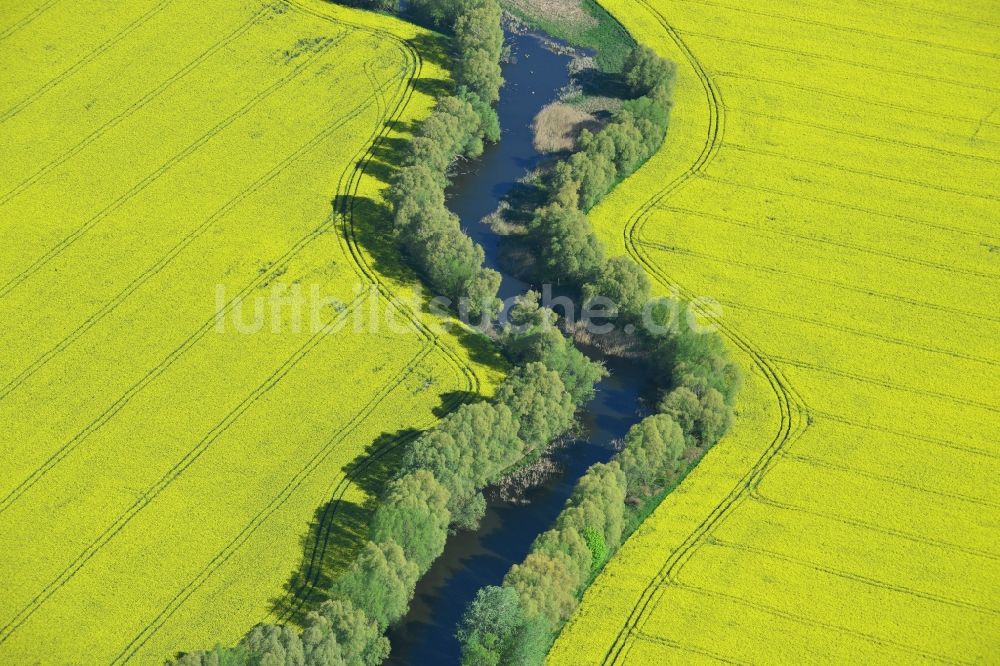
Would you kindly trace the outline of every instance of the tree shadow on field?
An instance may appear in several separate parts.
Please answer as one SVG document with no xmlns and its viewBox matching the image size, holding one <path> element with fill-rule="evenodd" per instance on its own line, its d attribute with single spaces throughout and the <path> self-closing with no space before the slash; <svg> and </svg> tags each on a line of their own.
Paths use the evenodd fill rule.
<svg viewBox="0 0 1000 666">
<path fill-rule="evenodd" d="M 477 394 L 466 391 L 451 391 L 441 394 L 441 405 L 432 409 L 432 413 L 439 418 L 443 418 L 455 410 L 457 406 L 467 403 L 472 403 L 481 401 L 485 398 Z"/>
<path fill-rule="evenodd" d="M 413 81 L 411 85 L 415 90 L 435 99 L 455 93 L 454 85 L 450 80 L 433 78 L 420 78 Z"/>
<path fill-rule="evenodd" d="M 387 186 L 392 180 L 397 170 L 401 167 L 406 165 L 410 155 L 409 150 L 409 141 L 401 137 L 382 137 L 371 149 L 369 153 L 369 160 L 364 168 L 366 174 L 374 177 Z"/>
<path fill-rule="evenodd" d="M 270 611 L 283 622 L 292 622 L 301 625 L 308 613 L 329 598 L 328 590 L 335 578 L 346 570 L 368 538 L 368 530 L 377 505 L 377 500 L 384 492 L 388 482 L 398 470 L 407 445 L 416 440 L 423 432 L 413 429 L 406 429 L 381 434 L 366 447 L 365 452 L 343 467 L 345 476 L 335 488 L 330 499 L 316 510 L 306 532 L 299 538 L 303 555 L 299 565 L 286 582 L 283 596 L 272 600 Z M 360 504 L 344 497 L 352 484 L 363 491 L 368 498 Z"/>
<path fill-rule="evenodd" d="M 299 565 L 284 585 L 284 595 L 271 601 L 271 612 L 281 622 L 302 625 L 307 614 L 329 598 L 328 590 L 335 579 L 347 569 L 369 537 L 369 529 L 379 498 L 383 496 L 390 481 L 398 474 L 408 447 L 422 435 L 424 431 L 408 428 L 381 434 L 367 445 L 364 452 L 343 467 L 344 476 L 333 490 L 330 498 L 316 510 L 300 542 L 303 555 Z M 480 397 L 464 391 L 453 391 L 442 394 L 440 404 L 431 410 L 439 419 L 455 410 L 459 405 L 476 400 Z M 362 490 L 367 498 L 360 504 L 345 497 L 352 487 Z"/>
<path fill-rule="evenodd" d="M 432 32 L 423 32 L 405 41 L 407 44 L 414 48 L 425 62 L 429 62 L 447 71 L 453 68 L 451 40 L 443 34 Z"/>
<path fill-rule="evenodd" d="M 365 249 L 370 257 L 370 267 L 383 276 L 397 282 L 416 282 L 416 276 L 403 262 L 393 229 L 392 211 L 386 203 L 363 196 L 338 195 L 332 202 L 334 211 L 344 216 L 346 221 L 344 233 L 351 235 L 352 239 Z"/>
</svg>

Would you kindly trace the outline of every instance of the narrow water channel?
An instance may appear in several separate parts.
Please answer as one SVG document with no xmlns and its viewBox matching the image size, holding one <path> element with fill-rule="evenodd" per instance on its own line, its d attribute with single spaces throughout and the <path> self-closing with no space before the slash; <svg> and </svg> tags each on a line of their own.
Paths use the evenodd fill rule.
<svg viewBox="0 0 1000 666">
<path fill-rule="evenodd" d="M 623 437 L 631 425 L 639 420 L 637 409 L 645 388 L 645 372 L 638 362 L 604 357 L 588 348 L 588 356 L 604 361 L 611 375 L 597 385 L 597 395 L 581 416 L 581 437 L 555 455 L 560 472 L 526 493 L 516 504 L 488 498 L 486 514 L 478 530 L 450 536 L 444 552 L 418 584 L 409 614 L 389 634 L 392 646 L 389 664 L 420 666 L 459 663 L 459 646 L 453 635 L 463 612 L 482 586 L 500 584 L 511 565 L 523 560 L 536 536 L 550 527 L 580 477 L 594 463 L 607 461 L 613 455 L 612 442 Z M 536 36 L 507 33 L 506 38 L 512 49 L 512 60 L 503 67 L 505 82 L 497 109 L 503 133 L 499 144 L 491 147 L 456 178 L 448 192 L 448 207 L 459 216 L 467 233 L 485 249 L 487 265 L 502 273 L 501 299 L 527 292 L 528 284 L 503 271 L 499 258 L 499 237 L 481 219 L 493 212 L 524 174 L 538 165 L 542 158 L 533 148 L 531 124 L 534 117 L 569 81 L 567 56 L 551 52 Z"/>
</svg>

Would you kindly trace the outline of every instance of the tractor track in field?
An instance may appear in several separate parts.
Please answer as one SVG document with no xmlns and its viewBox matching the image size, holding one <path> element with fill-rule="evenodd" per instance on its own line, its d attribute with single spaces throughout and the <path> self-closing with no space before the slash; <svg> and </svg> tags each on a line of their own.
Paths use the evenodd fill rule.
<svg viewBox="0 0 1000 666">
<path fill-rule="evenodd" d="M 107 121 L 67 151 L 44 165 L 16 186 L 0 196 L 0 206 L 4 205 L 30 187 L 41 178 L 76 155 L 117 125 L 143 108 L 214 55 L 267 18 L 272 17 L 273 5 L 267 5 L 253 15 L 245 22 L 207 48 L 195 58 L 162 82 L 155 88 L 134 102 L 125 109 Z"/>
<path fill-rule="evenodd" d="M 894 2 L 890 0 L 858 0 L 863 4 L 867 4 L 875 7 L 881 9 L 885 6 L 890 6 L 939 17 L 982 25 L 996 28 L 1000 28 L 1000 23 L 992 22 L 979 18 L 932 9 L 915 7 L 912 3 L 906 3 Z"/>
<path fill-rule="evenodd" d="M 7 28 L 0 32 L 0 43 L 12 35 L 24 28 L 55 4 L 61 0 L 46 0 L 24 17 Z"/>
<path fill-rule="evenodd" d="M 839 636 L 850 636 L 870 643 L 884 649 L 896 649 L 940 663 L 972 666 L 972 662 L 960 661 L 938 655 L 895 641 L 875 636 L 859 631 L 845 628 L 838 625 L 797 614 L 759 602 L 746 599 L 732 594 L 720 592 L 681 582 L 673 582 L 675 587 L 692 593 L 700 597 L 709 597 L 751 608 L 759 612 L 778 617 L 791 622 L 819 628 Z M 651 635 L 639 632 L 645 638 Z"/>
<path fill-rule="evenodd" d="M 36 372 L 107 316 L 113 312 L 132 294 L 167 267 L 190 245 L 246 199 L 256 193 L 282 174 L 287 167 L 334 134 L 346 123 L 356 118 L 373 102 L 377 95 L 377 89 L 373 89 L 370 95 L 364 99 L 347 114 L 338 117 L 307 142 L 294 151 L 277 165 L 234 196 L 186 235 L 155 263 L 147 268 L 136 278 L 62 340 L 39 357 L 20 373 L 6 384 L 0 387 L 0 402 Z M 239 292 L 238 299 L 244 297 L 261 283 L 259 276 Z M 390 84 L 391 80 L 376 87 L 382 88 Z M 4 508 L 4 502 L 0 501 L 0 513 Z"/>
<path fill-rule="evenodd" d="M 936 603 L 974 611 L 978 613 L 993 615 L 1000 615 L 1000 610 L 972 602 L 941 595 L 855 573 L 806 559 L 767 549 L 713 537 L 710 545 L 776 560 L 820 573 L 845 579 L 864 585 L 892 592 L 898 592 Z"/>
<path fill-rule="evenodd" d="M 755 487 L 748 496 L 750 500 L 759 504 L 795 513 L 800 513 L 829 520 L 873 532 L 903 539 L 924 545 L 930 546 L 996 561 L 1000 561 L 1000 554 L 985 550 L 963 546 L 950 542 L 917 534 L 913 532 L 892 528 L 866 521 L 848 517 L 832 512 L 808 508 L 770 498 Z"/>
<path fill-rule="evenodd" d="M 293 8 L 338 24 L 344 24 L 376 34 L 397 44 L 409 57 L 411 66 L 404 93 L 397 101 L 391 114 L 383 100 L 381 115 L 372 139 L 364 145 L 350 167 L 341 174 L 335 191 L 349 193 L 335 214 L 341 221 L 342 236 L 359 276 L 373 283 L 384 298 L 406 316 L 425 339 L 425 345 L 419 354 L 421 359 L 436 349 L 465 380 L 465 394 L 450 396 L 443 406 L 446 414 L 467 401 L 481 389 L 478 375 L 449 347 L 424 325 L 412 310 L 393 295 L 378 273 L 372 267 L 356 236 L 353 204 L 361 181 L 379 143 L 388 134 L 390 122 L 399 118 L 408 106 L 413 94 L 413 82 L 422 75 L 423 61 L 418 51 L 405 41 L 387 31 L 329 16 L 306 7 L 294 0 L 284 0 Z M 305 480 L 331 452 L 334 446 L 363 422 L 364 417 L 356 417 L 354 426 L 338 431 L 290 484 L 223 549 L 171 601 L 157 616 L 138 633 L 114 659 L 115 665 L 129 661 L 201 585 L 213 575 L 252 534 Z M 337 516 L 347 490 L 355 483 L 357 476 L 393 450 L 415 439 L 416 433 L 407 433 L 386 443 L 365 457 L 359 465 L 340 477 L 318 521 L 317 534 L 304 557 L 306 564 L 302 582 L 287 594 L 282 604 L 281 621 L 288 621 L 301 611 L 319 581 L 324 557 Z M 370 400 L 368 412 L 373 411 L 391 391 L 401 383 L 400 379 L 382 388 L 385 396 Z M 442 417 L 422 426 L 430 428 Z M 408 375 L 417 364 L 412 364 L 404 373 Z"/>
<path fill-rule="evenodd" d="M 945 312 L 950 314 L 993 322 L 1000 322 L 1000 317 L 992 315 L 965 310 L 858 286 L 836 280 L 818 277 L 779 268 L 773 266 L 719 257 L 708 253 L 671 246 L 649 240 L 637 240 L 636 245 L 643 248 L 650 248 L 658 251 L 697 258 L 701 260 L 740 266 L 754 271 L 784 276 L 816 284 L 820 284 L 856 293 L 868 297 L 875 297 L 889 301 L 904 303 L 914 307 Z"/>
<path fill-rule="evenodd" d="M 665 212 L 676 213 L 713 220 L 731 226 L 749 229 L 787 238 L 791 238 L 804 243 L 826 245 L 849 250 L 863 254 L 867 254 L 902 263 L 912 264 L 950 274 L 974 277 L 997 281 L 1000 275 L 951 265 L 879 249 L 864 245 L 822 236 L 798 233 L 785 228 L 765 226 L 728 215 L 724 215 L 664 204 L 656 208 Z"/>
<path fill-rule="evenodd" d="M 940 391 L 922 388 L 915 386 L 902 384 L 841 369 L 791 358 L 771 356 L 774 361 L 786 366 L 823 374 L 831 375 L 870 386 L 874 386 L 907 393 L 922 397 L 990 412 L 1000 414 L 1000 406 L 982 401 L 970 399 Z"/>
<path fill-rule="evenodd" d="M 892 145 L 923 152 L 929 152 L 951 158 L 956 158 L 993 165 L 1000 165 L 1000 159 L 958 151 L 931 145 L 857 131 L 756 110 L 737 108 L 729 109 L 743 115 L 758 117 L 820 131 L 859 139 L 881 145 Z"/>
<path fill-rule="evenodd" d="M 315 59 L 324 54 L 336 45 L 336 41 L 330 40 L 307 54 L 303 60 L 290 71 L 263 90 L 257 93 L 241 107 L 151 172 L 127 191 L 105 207 L 47 251 L 30 265 L 5 283 L 0 288 L 0 298 L 4 297 L 24 282 L 89 231 L 155 182 L 176 165 L 195 154 L 217 135 L 252 111 L 257 105 L 283 88 L 301 75 Z"/>
<path fill-rule="evenodd" d="M 766 17 L 843 32 L 862 35 L 891 42 L 906 43 L 936 49 L 944 50 L 992 59 L 1000 59 L 1000 53 L 971 49 L 944 43 L 865 30 L 854 26 L 841 25 L 823 21 L 806 19 L 800 16 L 751 9 L 746 6 L 737 6 L 709 0 L 685 0 L 687 3 L 722 9 L 733 12 Z"/>
<path fill-rule="evenodd" d="M 364 293 L 355 299 L 334 321 L 312 336 L 261 385 L 217 425 L 180 461 L 94 541 L 10 621 L 0 629 L 0 645 L 4 642 L 40 608 L 45 601 L 70 579 L 147 505 L 189 466 L 258 399 L 273 387 L 341 321 L 363 300 Z M 409 308 L 393 295 L 378 275 L 371 270 L 360 248 L 355 248 L 354 256 L 364 263 L 356 268 L 361 272 L 369 274 L 380 293 L 388 302 L 406 315 L 431 346 L 430 351 L 436 350 L 444 355 L 447 361 L 466 379 L 467 396 L 479 390 L 479 378 L 459 356 L 436 336 L 413 313 Z M 364 167 L 371 159 L 374 148 L 374 144 L 363 150 L 362 160 L 354 165 L 353 171 L 348 167 L 341 179 L 350 171 L 347 190 L 356 192 Z M 331 215 L 327 221 L 303 240 L 308 241 L 335 228 L 337 215 Z M 401 98 L 395 113 L 401 113 L 412 94 L 412 85 L 406 87 L 410 93 Z M 290 0 L 287 4 L 307 13 L 315 13 Z M 407 85 L 419 74 L 420 67 L 413 69 Z M 382 122 L 381 136 L 388 132 L 387 123 Z M 218 317 L 213 317 L 206 328 L 210 328 Z M 415 53 L 409 45 L 405 45 L 408 53 Z M 306 244 L 301 241 L 295 252 Z M 277 265 L 288 261 L 286 256 Z"/>
<path fill-rule="evenodd" d="M 273 389 L 304 358 L 349 316 L 366 299 L 367 293 L 362 293 L 343 309 L 336 318 L 312 335 L 288 358 L 248 395 L 239 402 L 166 472 L 92 541 L 53 579 L 0 628 L 0 644 L 4 643 L 21 626 L 60 588 L 68 582 L 97 554 L 113 539 L 146 507 L 190 467 L 258 401 Z"/>
<path fill-rule="evenodd" d="M 870 71 L 876 71 L 892 75 L 930 81 L 936 83 L 985 92 L 992 93 L 1000 93 L 1000 87 L 978 84 L 921 73 L 876 65 L 870 62 L 860 61 L 837 57 L 829 54 L 806 51 L 749 40 L 733 38 L 695 31 L 677 31 L 682 35 L 719 42 L 733 44 L 805 58 L 851 66 Z"/>
<path fill-rule="evenodd" d="M 177 360 L 198 343 L 215 325 L 219 318 L 227 316 L 241 300 L 274 278 L 308 245 L 334 227 L 334 220 L 328 218 L 324 223 L 301 238 L 291 246 L 289 250 L 272 262 L 268 270 L 258 275 L 244 286 L 221 310 L 205 321 L 159 364 L 150 370 L 104 411 L 55 452 L 47 460 L 0 500 L 0 515 L 4 512 L 57 464 L 70 453 L 84 440 L 105 424 L 137 394 L 161 375 Z M 87 321 L 56 347 L 0 390 L 0 401 L 4 398 L 57 353 L 62 351 L 105 316 L 111 312 L 133 292 L 162 269 L 171 260 L 211 224 L 202 227 L 186 238 L 147 274 L 143 275 L 102 309 L 96 318 Z M 339 118 L 307 144 L 304 150 L 312 149 L 313 142 L 320 143 L 341 124 Z M 365 104 L 353 110 L 354 116 L 367 108 Z M 262 180 L 250 187 L 263 186 L 267 183 Z M 269 180 L 279 174 L 274 173 L 264 177 Z M 208 222 L 215 222 L 214 215 Z"/>
<path fill-rule="evenodd" d="M 930 222 L 909 216 L 893 213 L 889 213 L 830 199 L 826 199 L 799 193 L 794 193 L 766 187 L 741 183 L 705 173 L 702 179 L 742 189 L 790 198 L 794 200 L 807 201 L 868 215 L 891 219 L 904 223 L 921 226 L 959 235 L 973 236 L 1000 245 L 1000 239 L 987 233 Z"/>
<path fill-rule="evenodd" d="M 347 195 L 340 198 L 337 213 L 340 219 L 342 233 L 338 236 L 346 252 L 353 260 L 353 266 L 359 277 L 375 284 L 381 295 L 403 313 L 430 343 L 436 345 L 454 367 L 461 372 L 466 384 L 464 394 L 450 397 L 444 406 L 446 414 L 452 411 L 481 390 L 478 377 L 449 347 L 440 344 L 439 340 L 404 303 L 399 302 L 379 273 L 372 268 L 367 254 L 358 240 L 354 207 L 362 180 L 379 144 L 386 138 L 391 122 L 397 120 L 409 105 L 414 92 L 413 82 L 421 76 L 424 60 L 415 48 L 391 34 L 379 31 L 378 35 L 397 42 L 411 58 L 412 72 L 404 93 L 390 113 L 384 100 L 382 105 L 388 118 L 359 152 L 346 184 L 338 183 L 337 191 Z M 363 462 L 342 477 L 332 491 L 319 519 L 316 536 L 304 557 L 305 569 L 300 584 L 288 592 L 280 604 L 283 609 L 278 617 L 282 621 L 291 621 L 305 606 L 320 581 L 325 554 L 346 491 L 354 483 L 357 476 L 393 450 L 415 439 L 416 435 L 405 434 L 391 440 L 365 458 Z M 296 0 L 287 0 L 292 4 L 302 8 Z M 423 427 L 431 427 L 439 418 Z"/>
<path fill-rule="evenodd" d="M 864 423 L 846 418 L 844 416 L 820 410 L 814 408 L 813 413 L 818 417 L 852 427 L 916 441 L 924 442 L 947 448 L 955 449 L 994 460 L 1000 460 L 1000 455 L 995 452 L 973 446 L 929 436 L 925 434 L 918 434 L 890 428 L 871 423 Z"/>
<path fill-rule="evenodd" d="M 804 403 L 770 359 L 725 321 L 716 321 L 716 325 L 728 340 L 751 358 L 769 385 L 778 406 L 779 427 L 771 442 L 753 467 L 668 558 L 653 579 L 649 582 L 602 659 L 602 663 L 617 663 L 623 658 L 630 634 L 640 627 L 648 613 L 655 605 L 654 597 L 663 584 L 673 579 L 688 554 L 705 539 L 713 527 L 729 515 L 732 509 L 758 482 L 770 463 L 786 445 L 800 435 L 807 428 L 808 412 Z M 687 45 L 679 32 L 646 0 L 639 1 L 661 26 L 684 55 L 703 87 L 709 111 L 708 131 L 699 155 L 685 172 L 651 197 L 630 216 L 625 226 L 624 239 L 627 252 L 658 282 L 669 289 L 674 289 L 690 301 L 692 295 L 671 280 L 643 251 L 640 239 L 642 228 L 653 210 L 665 199 L 687 183 L 699 176 L 715 158 L 724 143 L 725 123 L 725 106 L 719 91 L 701 63 Z"/>
<path fill-rule="evenodd" d="M 780 151 L 755 148 L 733 142 L 726 144 L 728 148 L 753 155 L 777 158 L 784 162 L 793 162 L 832 170 L 840 173 L 844 173 L 911 186 L 922 190 L 929 189 L 966 198 L 974 198 L 993 202 L 1000 201 L 1000 195 L 969 191 L 920 180 L 852 167 L 842 164 L 787 154 Z"/>
<path fill-rule="evenodd" d="M 717 302 L 724 307 L 767 315 L 771 317 L 790 320 L 831 331 L 835 331 L 849 335 L 880 341 L 907 349 L 942 355 L 952 358 L 996 367 L 1000 367 L 1000 360 L 994 358 L 975 355 L 916 342 L 871 331 L 834 323 L 821 319 L 784 312 L 765 307 L 747 304 L 736 301 L 719 298 Z"/>
<path fill-rule="evenodd" d="M 94 60 L 169 6 L 175 0 L 163 0 L 123 28 L 112 37 L 96 47 L 89 53 L 58 75 L 48 80 L 43 86 L 0 114 L 0 125 L 32 103 L 50 89 L 57 85 L 88 63 Z"/>
<path fill-rule="evenodd" d="M 366 403 L 364 407 L 330 437 L 280 491 L 221 549 L 198 572 L 187 584 L 180 588 L 160 612 L 138 632 L 112 660 L 111 664 L 119 664 L 128 662 L 214 573 L 227 562 L 280 507 L 284 505 L 329 456 L 339 444 L 356 431 L 390 394 L 401 385 L 403 381 L 413 373 L 432 350 L 431 344 L 425 344 L 400 372 Z M 343 478 L 337 488 L 343 487 L 342 494 L 351 483 L 344 483 Z M 374 455 L 381 457 L 383 449 Z"/>
<path fill-rule="evenodd" d="M 857 95 L 848 94 L 842 91 L 824 88 L 741 72 L 718 70 L 712 73 L 714 78 L 728 78 L 789 88 L 812 95 L 820 95 L 851 102 L 855 105 L 862 104 L 901 111 L 908 114 L 926 116 L 934 118 L 967 123 L 975 125 L 980 123 L 995 127 L 1000 127 L 1000 122 L 980 118 L 963 116 L 926 109 L 918 108 L 882 99 L 872 99 Z"/>
<path fill-rule="evenodd" d="M 1000 502 L 980 497 L 933 488 L 913 483 L 897 476 L 876 473 L 866 469 L 837 463 L 818 457 L 793 453 L 786 450 L 783 454 L 784 459 L 814 467 L 866 478 L 875 481 L 897 486 L 920 493 L 929 494 L 991 508 L 1000 509 Z"/>
</svg>

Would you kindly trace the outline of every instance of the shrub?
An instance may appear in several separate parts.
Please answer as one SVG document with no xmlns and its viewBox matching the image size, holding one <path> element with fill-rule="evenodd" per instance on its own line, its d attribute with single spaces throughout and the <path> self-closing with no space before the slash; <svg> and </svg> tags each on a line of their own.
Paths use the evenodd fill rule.
<svg viewBox="0 0 1000 666">
<path fill-rule="evenodd" d="M 599 531 L 592 527 L 586 527 L 583 532 L 583 536 L 591 556 L 590 573 L 595 574 L 604 563 L 608 556 L 608 550 L 606 542 L 603 535 Z"/>
</svg>

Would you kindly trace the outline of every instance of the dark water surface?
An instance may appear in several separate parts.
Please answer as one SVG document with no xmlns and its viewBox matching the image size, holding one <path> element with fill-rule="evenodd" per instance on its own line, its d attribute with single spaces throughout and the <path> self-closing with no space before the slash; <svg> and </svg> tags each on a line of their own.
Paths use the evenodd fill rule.
<svg viewBox="0 0 1000 666">
<path fill-rule="evenodd" d="M 585 350 L 591 358 L 603 360 L 611 374 L 597 386 L 597 397 L 586 406 L 581 418 L 581 437 L 554 455 L 562 472 L 524 494 L 525 504 L 488 500 L 486 514 L 478 530 L 449 537 L 444 553 L 418 583 L 410 611 L 397 628 L 388 633 L 393 647 L 388 664 L 423 666 L 459 663 L 459 646 L 453 635 L 463 612 L 482 586 L 500 584 L 510 566 L 523 560 L 536 536 L 550 527 L 580 477 L 594 463 L 607 461 L 613 455 L 612 442 L 623 437 L 631 425 L 639 420 L 637 409 L 645 387 L 645 370 L 635 361 L 602 357 L 593 350 Z M 500 143 L 490 148 L 452 182 L 447 206 L 459 216 L 467 233 L 486 250 L 486 263 L 503 275 L 500 296 L 506 298 L 526 292 L 529 285 L 500 269 L 498 236 L 480 220 L 493 212 L 525 172 L 537 166 L 543 157 L 534 151 L 530 124 L 539 110 L 557 97 L 558 91 L 570 81 L 566 68 L 569 58 L 549 51 L 536 36 L 507 33 L 506 37 L 513 50 L 513 60 L 502 68 L 506 82 L 497 108 L 503 133 Z"/>
</svg>

